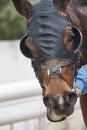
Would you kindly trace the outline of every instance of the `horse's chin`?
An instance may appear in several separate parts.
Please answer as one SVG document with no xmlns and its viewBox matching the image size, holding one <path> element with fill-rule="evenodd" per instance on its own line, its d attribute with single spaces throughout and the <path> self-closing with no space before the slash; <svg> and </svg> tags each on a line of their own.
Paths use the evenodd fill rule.
<svg viewBox="0 0 87 130">
<path fill-rule="evenodd" d="M 67 116 L 65 115 L 58 115 L 56 114 L 54 109 L 49 109 L 51 108 L 47 109 L 47 114 L 48 120 L 53 121 L 51 122 L 55 122 L 64 121 L 62 120 L 66 119 Z"/>
</svg>

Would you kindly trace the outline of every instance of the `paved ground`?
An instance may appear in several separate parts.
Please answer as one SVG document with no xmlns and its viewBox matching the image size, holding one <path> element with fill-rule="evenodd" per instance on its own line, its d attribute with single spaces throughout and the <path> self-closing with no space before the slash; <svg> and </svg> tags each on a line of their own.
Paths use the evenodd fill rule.
<svg viewBox="0 0 87 130">
<path fill-rule="evenodd" d="M 49 122 L 46 117 L 36 119 L 28 121 L 26 121 L 18 123 L 12 124 L 6 126 L 2 126 L 1 125 L 0 130 L 87 130 L 85 127 L 81 113 L 81 111 L 79 107 L 79 104 L 77 104 L 75 110 L 76 111 L 72 114 L 74 115 L 72 115 L 64 121 L 63 122 L 55 123 Z"/>
</svg>

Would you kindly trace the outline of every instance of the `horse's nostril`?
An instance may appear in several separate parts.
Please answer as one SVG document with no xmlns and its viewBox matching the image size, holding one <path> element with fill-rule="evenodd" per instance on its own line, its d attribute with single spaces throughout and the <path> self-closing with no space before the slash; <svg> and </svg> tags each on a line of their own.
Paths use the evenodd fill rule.
<svg viewBox="0 0 87 130">
<path fill-rule="evenodd" d="M 65 101 L 68 105 L 73 106 L 74 106 L 77 100 L 77 96 L 75 92 L 68 92 L 70 93 L 66 93 L 65 96 Z"/>
<path fill-rule="evenodd" d="M 43 97 L 43 101 L 46 107 L 49 108 L 55 108 L 55 101 L 53 97 L 46 95 Z"/>
</svg>

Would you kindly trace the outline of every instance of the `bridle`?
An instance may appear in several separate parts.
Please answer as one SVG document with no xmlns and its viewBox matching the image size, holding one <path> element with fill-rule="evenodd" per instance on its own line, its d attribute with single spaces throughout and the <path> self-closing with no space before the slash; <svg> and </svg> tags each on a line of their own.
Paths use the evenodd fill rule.
<svg viewBox="0 0 87 130">
<path fill-rule="evenodd" d="M 42 88 L 45 87 L 47 89 L 49 82 L 50 78 L 57 77 L 59 77 L 68 84 L 69 87 L 73 89 L 73 86 L 70 86 L 68 81 L 64 76 L 62 73 L 62 68 L 71 64 L 74 64 L 70 61 L 64 61 L 64 62 L 59 64 L 55 66 L 51 66 L 43 65 L 39 68 L 39 71 L 38 68 L 35 68 L 34 63 L 34 61 L 32 61 L 32 66 L 34 69 L 34 73 L 35 71 L 36 76 L 39 81 Z M 42 80 L 39 74 L 40 69 L 41 70 L 46 70 L 47 72 L 48 77 L 46 83 L 44 84 L 42 84 Z M 75 73 L 76 71 L 76 66 L 75 68 Z"/>
<path fill-rule="evenodd" d="M 63 76 L 62 71 L 62 67 L 64 67 L 71 64 L 69 63 L 71 62 L 65 61 L 64 62 L 59 64 L 55 66 L 50 66 L 42 65 L 41 69 L 43 70 L 44 69 L 45 70 L 46 69 L 48 74 L 48 78 L 47 82 L 45 86 L 49 86 L 48 85 L 50 78 L 54 77 L 56 77 L 54 76 L 59 77 L 63 80 L 69 85 L 69 84 L 66 78 Z"/>
</svg>

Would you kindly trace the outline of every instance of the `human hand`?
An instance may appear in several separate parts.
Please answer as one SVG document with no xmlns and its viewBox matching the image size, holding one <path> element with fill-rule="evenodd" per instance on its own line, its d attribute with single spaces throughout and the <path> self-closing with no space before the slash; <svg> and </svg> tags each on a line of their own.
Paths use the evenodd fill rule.
<svg viewBox="0 0 87 130">
<path fill-rule="evenodd" d="M 81 92 L 79 88 L 77 87 L 75 87 L 75 91 L 78 97 L 82 96 L 81 95 Z"/>
</svg>

